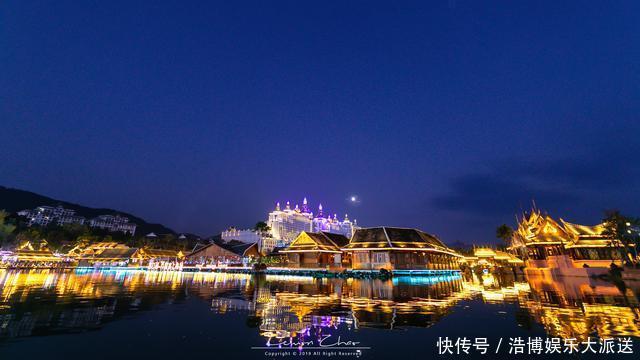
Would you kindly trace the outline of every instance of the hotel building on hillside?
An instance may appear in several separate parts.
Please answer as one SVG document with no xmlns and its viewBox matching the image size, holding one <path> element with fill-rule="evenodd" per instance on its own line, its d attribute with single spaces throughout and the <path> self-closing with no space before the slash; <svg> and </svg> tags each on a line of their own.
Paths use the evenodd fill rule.
<svg viewBox="0 0 640 360">
<path fill-rule="evenodd" d="M 613 263 L 621 265 L 626 254 L 623 244 L 617 239 L 612 239 L 604 234 L 605 227 L 602 223 L 592 226 L 580 225 L 567 222 L 562 219 L 557 221 L 535 209 L 528 214 L 522 217 L 512 239 L 511 248 L 521 254 L 526 259 L 527 273 L 533 273 L 538 269 L 558 269 L 565 275 L 586 276 L 595 271 L 584 271 L 585 269 L 594 268 L 607 269 Z"/>
<path fill-rule="evenodd" d="M 82 216 L 76 215 L 75 210 L 64 208 L 59 205 L 55 207 L 49 206 L 40 206 L 31 210 L 23 210 L 18 212 L 18 215 L 26 218 L 29 226 L 37 225 L 42 226 L 46 226 L 53 224 L 60 226 L 67 224 L 74 224 L 87 225 L 91 227 L 103 229 L 113 232 L 123 232 L 134 236 L 137 225 L 130 222 L 127 217 L 116 215 L 101 215 L 89 220 Z"/>
<path fill-rule="evenodd" d="M 122 232 L 126 234 L 134 235 L 137 225 L 133 223 L 129 222 L 129 218 L 116 215 L 102 215 L 89 220 L 89 226 L 91 227 L 103 229 L 113 232 Z"/>
<path fill-rule="evenodd" d="M 29 226 L 35 225 L 46 226 L 50 224 L 54 224 L 60 226 L 74 223 L 81 224 L 85 224 L 85 217 L 75 215 L 75 210 L 66 209 L 61 206 L 51 207 L 53 206 L 40 206 L 30 210 L 22 210 L 17 214 L 26 218 Z"/>
<path fill-rule="evenodd" d="M 353 270 L 362 269 L 377 270 L 381 269 L 394 270 L 459 270 L 459 260 L 464 257 L 445 245 L 436 237 L 419 230 L 414 229 L 390 227 L 375 227 L 373 228 L 365 228 L 356 230 L 349 243 L 341 249 L 351 260 L 351 266 Z"/>
</svg>

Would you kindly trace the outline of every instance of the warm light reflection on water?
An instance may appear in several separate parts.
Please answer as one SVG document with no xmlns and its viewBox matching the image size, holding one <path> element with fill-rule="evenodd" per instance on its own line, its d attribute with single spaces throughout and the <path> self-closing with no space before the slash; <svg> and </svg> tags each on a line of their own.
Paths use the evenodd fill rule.
<svg viewBox="0 0 640 360">
<path fill-rule="evenodd" d="M 487 275 L 480 279 L 448 278 L 437 281 L 427 278 L 395 278 L 391 280 L 322 279 L 282 276 L 254 276 L 237 274 L 127 271 L 1 271 L 0 276 L 0 340 L 38 335 L 65 334 L 91 329 L 99 329 L 108 322 L 135 315 L 140 311 L 155 312 L 159 305 L 179 303 L 193 297 L 209 303 L 211 314 L 245 313 L 248 327 L 254 327 L 265 338 L 305 338 L 321 331 L 352 331 L 361 328 L 393 329 L 404 328 L 425 328 L 441 322 L 445 323 L 452 312 L 465 310 L 468 306 L 461 307 L 461 302 L 480 300 L 485 311 L 496 311 L 491 306 L 514 305 L 518 310 L 508 316 L 521 327 L 528 328 L 536 324 L 543 327 L 548 336 L 582 339 L 592 336 L 608 337 L 627 336 L 640 337 L 640 316 L 637 283 L 621 289 L 610 283 L 590 279 L 568 278 L 558 281 L 517 279 Z"/>
</svg>

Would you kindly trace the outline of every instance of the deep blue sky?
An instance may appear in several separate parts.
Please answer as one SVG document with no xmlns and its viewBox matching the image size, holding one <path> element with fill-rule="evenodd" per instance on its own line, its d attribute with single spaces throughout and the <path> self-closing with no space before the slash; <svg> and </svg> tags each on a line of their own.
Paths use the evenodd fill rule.
<svg viewBox="0 0 640 360">
<path fill-rule="evenodd" d="M 248 226 L 265 217 L 276 201 L 309 199 L 314 206 L 320 200 L 330 212 L 348 213 L 364 226 L 389 225 L 417 227 L 440 236 L 447 242 L 493 242 L 497 224 L 509 222 L 535 199 L 539 207 L 570 221 L 592 223 L 601 219 L 603 209 L 616 208 L 640 216 L 640 1 L 530 1 L 477 2 L 456 0 L 408 3 L 360 1 L 259 1 L 3 1 L 0 7 L 0 123 L 2 127 L 0 183 L 91 206 L 118 208 L 183 231 L 211 235 L 230 225 Z M 362 198 L 358 206 L 350 206 L 345 199 L 352 193 Z"/>
</svg>

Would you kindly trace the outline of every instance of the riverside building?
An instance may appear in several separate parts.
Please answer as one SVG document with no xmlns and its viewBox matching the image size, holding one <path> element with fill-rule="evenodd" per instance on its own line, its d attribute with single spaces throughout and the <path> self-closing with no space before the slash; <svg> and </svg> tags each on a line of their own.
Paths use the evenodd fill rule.
<svg viewBox="0 0 640 360">
<path fill-rule="evenodd" d="M 449 248 L 435 236 L 416 229 L 385 227 L 358 229 L 351 238 L 348 244 L 341 249 L 346 256 L 350 257 L 352 269 L 378 270 L 380 269 L 395 270 L 459 270 L 459 261 L 464 257 L 455 251 Z"/>
<path fill-rule="evenodd" d="M 606 235 L 604 223 L 591 226 L 575 224 L 560 219 L 558 221 L 534 208 L 529 214 L 525 214 L 519 221 L 518 226 L 513 236 L 511 248 L 521 254 L 526 260 L 526 273 L 533 275 L 548 275 L 548 273 L 571 276 L 590 276 L 606 272 L 612 263 L 621 266 L 626 255 L 625 245 L 619 240 Z"/>
</svg>

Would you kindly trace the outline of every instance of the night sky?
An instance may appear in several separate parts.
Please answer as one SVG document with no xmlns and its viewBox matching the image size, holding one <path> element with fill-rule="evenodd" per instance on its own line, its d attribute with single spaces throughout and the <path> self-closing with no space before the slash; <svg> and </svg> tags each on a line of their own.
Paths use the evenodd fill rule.
<svg viewBox="0 0 640 360">
<path fill-rule="evenodd" d="M 640 1 L 529 1 L 480 2 L 455 0 L 426 2 L 318 1 L 40 1 L 14 0 L 0 3 L 0 116 L 1 132 L 0 184 L 86 205 L 119 209 L 182 231 L 211 236 L 231 225 L 248 227 L 265 218 L 277 201 L 301 202 L 305 195 L 314 207 L 321 201 L 328 213 L 348 214 L 364 226 L 382 225 L 416 227 L 440 236 L 445 242 L 495 242 L 495 227 L 504 222 L 514 225 L 514 217 L 533 202 L 554 216 L 573 222 L 596 223 L 609 207 L 640 217 Z M 361 199 L 356 205 L 347 201 L 353 193 Z"/>
</svg>

